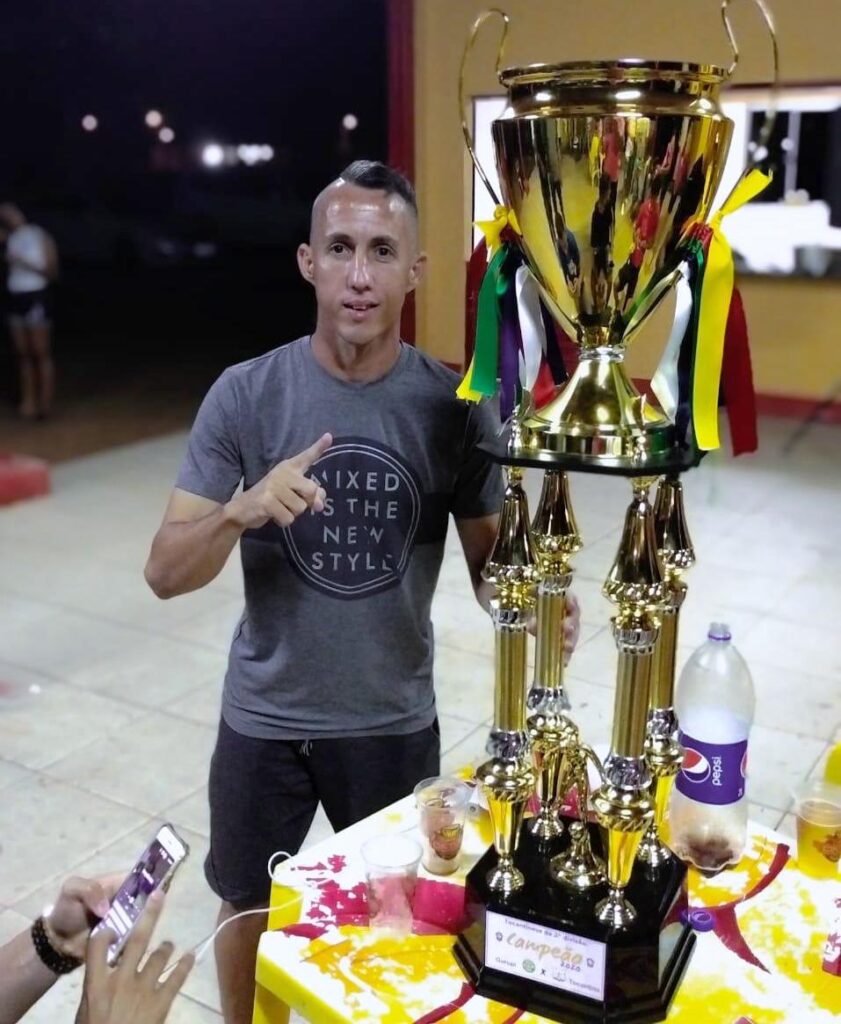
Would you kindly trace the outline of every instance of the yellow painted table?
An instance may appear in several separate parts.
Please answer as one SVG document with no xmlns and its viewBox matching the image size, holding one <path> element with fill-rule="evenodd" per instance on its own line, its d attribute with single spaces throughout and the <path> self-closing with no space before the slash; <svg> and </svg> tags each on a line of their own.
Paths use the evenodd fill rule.
<svg viewBox="0 0 841 1024">
<path fill-rule="evenodd" d="M 286 1024 L 290 1007 L 315 1024 L 344 1024 L 351 1021 L 375 1024 L 515 1024 L 534 1024 L 544 1018 L 484 999 L 473 992 L 452 957 L 451 947 L 462 917 L 465 874 L 492 841 L 487 814 L 477 810 L 469 817 L 460 871 L 444 880 L 421 872 L 415 902 L 413 933 L 399 938 L 369 928 L 360 845 L 369 836 L 390 831 L 415 831 L 416 813 L 411 796 L 295 857 L 276 869 L 269 926 L 259 945 L 254 1024 Z M 737 867 L 708 880 L 690 872 L 690 916 L 699 937 L 694 952 L 667 1019 L 677 1024 L 837 1024 L 841 1016 L 841 976 L 823 969 L 824 959 L 836 958 L 836 971 L 841 971 L 841 885 L 836 881 L 814 881 L 800 874 L 784 838 L 760 826 L 751 825 L 746 855 Z"/>
</svg>

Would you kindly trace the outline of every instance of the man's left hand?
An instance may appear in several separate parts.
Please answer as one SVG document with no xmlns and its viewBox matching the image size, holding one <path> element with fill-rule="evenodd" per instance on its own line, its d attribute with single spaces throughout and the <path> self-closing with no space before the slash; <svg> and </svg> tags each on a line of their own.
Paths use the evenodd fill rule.
<svg viewBox="0 0 841 1024">
<path fill-rule="evenodd" d="M 566 612 L 564 622 L 564 665 L 568 664 L 579 640 L 580 634 L 580 606 L 576 597 L 569 593 L 566 597 Z"/>
<path fill-rule="evenodd" d="M 580 606 L 576 596 L 567 593 L 564 623 L 564 665 L 568 664 L 578 642 L 580 634 Z M 537 625 L 536 615 L 532 615 L 529 624 L 528 629 L 530 634 L 536 637 Z"/>
</svg>

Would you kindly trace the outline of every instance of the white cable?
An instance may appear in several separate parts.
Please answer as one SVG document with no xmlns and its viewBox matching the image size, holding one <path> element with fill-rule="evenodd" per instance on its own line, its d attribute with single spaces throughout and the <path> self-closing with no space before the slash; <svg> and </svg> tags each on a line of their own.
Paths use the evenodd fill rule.
<svg viewBox="0 0 841 1024">
<path fill-rule="evenodd" d="M 233 921 L 246 916 L 256 914 L 266 914 L 270 913 L 270 907 L 259 907 L 240 912 L 226 919 L 209 935 L 203 939 L 188 952 L 194 952 L 196 964 L 200 963 L 204 956 L 224 927 Z M 275 860 L 281 856 L 291 860 L 291 855 L 286 851 L 280 850 L 272 853 L 267 862 L 267 869 L 270 879 L 274 880 L 273 868 Z M 177 960 L 162 971 L 161 978 L 165 977 L 176 966 Z"/>
<path fill-rule="evenodd" d="M 205 939 L 195 946 L 191 951 L 195 953 L 196 963 L 200 962 L 206 953 L 225 926 L 238 919 L 249 915 L 258 914 L 269 914 L 269 907 L 259 907 L 240 912 L 225 920 Z"/>
<path fill-rule="evenodd" d="M 270 879 L 274 882 L 274 863 L 275 859 L 281 856 L 285 857 L 287 860 L 291 859 L 292 855 L 286 851 L 282 850 L 278 850 L 271 854 L 267 863 L 267 869 Z"/>
</svg>

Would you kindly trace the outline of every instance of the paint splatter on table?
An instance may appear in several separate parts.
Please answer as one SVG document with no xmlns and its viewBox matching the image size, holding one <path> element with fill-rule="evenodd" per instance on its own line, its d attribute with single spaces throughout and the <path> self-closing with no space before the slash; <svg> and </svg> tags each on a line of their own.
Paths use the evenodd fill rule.
<svg viewBox="0 0 841 1024">
<path fill-rule="evenodd" d="M 412 798 L 407 798 L 276 868 L 270 928 L 260 942 L 254 1024 L 284 1024 L 290 1006 L 313 1024 L 340 1024 L 363 1021 L 372 1024 L 514 1024 L 534 1024 L 544 1018 L 479 997 L 466 982 L 450 952 L 454 938 L 463 925 L 465 875 L 492 840 L 488 815 L 475 807 L 468 819 L 459 871 L 445 880 L 421 872 L 413 904 L 415 920 L 410 934 L 397 935 L 370 928 L 360 847 L 368 836 L 391 831 L 415 832 L 416 814 Z M 690 872 L 690 919 L 699 937 L 696 948 L 667 1020 L 676 1024 L 775 1024 L 834 1024 L 841 1015 L 841 978 L 825 968 L 827 941 L 835 923 L 841 888 L 836 881 L 816 881 L 802 876 L 784 839 L 759 825 L 751 825 L 745 856 L 738 866 L 708 880 Z"/>
</svg>

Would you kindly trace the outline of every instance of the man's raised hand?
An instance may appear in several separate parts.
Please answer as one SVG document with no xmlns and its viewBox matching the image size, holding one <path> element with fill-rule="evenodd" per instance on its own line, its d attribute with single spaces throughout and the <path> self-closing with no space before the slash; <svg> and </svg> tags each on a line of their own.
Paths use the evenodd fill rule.
<svg viewBox="0 0 841 1024">
<path fill-rule="evenodd" d="M 254 486 L 231 499 L 229 505 L 232 516 L 245 529 L 258 528 L 271 520 L 283 527 L 289 527 L 298 516 L 309 510 L 323 512 L 326 496 L 325 489 L 307 476 L 310 467 L 332 446 L 332 435 L 326 432 L 318 440 L 298 454 L 282 461 Z"/>
</svg>

